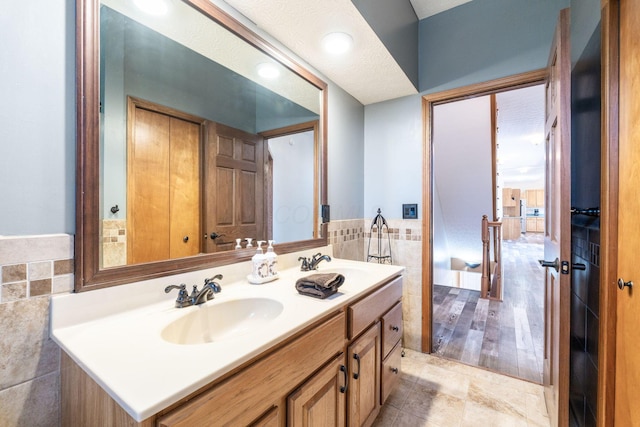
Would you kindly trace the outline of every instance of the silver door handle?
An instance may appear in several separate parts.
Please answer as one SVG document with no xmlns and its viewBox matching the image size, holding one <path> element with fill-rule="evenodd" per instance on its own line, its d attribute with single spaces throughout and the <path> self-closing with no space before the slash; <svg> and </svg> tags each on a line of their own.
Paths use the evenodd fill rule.
<svg viewBox="0 0 640 427">
<path fill-rule="evenodd" d="M 543 267 L 551 267 L 553 268 L 558 272 L 560 268 L 560 262 L 558 258 L 557 258 L 553 261 L 551 261 L 539 260 L 540 265 Z"/>
</svg>

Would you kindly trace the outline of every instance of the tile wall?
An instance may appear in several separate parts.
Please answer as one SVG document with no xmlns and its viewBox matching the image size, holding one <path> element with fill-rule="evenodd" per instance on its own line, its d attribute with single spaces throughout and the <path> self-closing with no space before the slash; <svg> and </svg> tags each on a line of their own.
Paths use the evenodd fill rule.
<svg viewBox="0 0 640 427">
<path fill-rule="evenodd" d="M 384 255 L 388 254 L 388 249 L 390 245 L 393 264 L 406 266 L 404 284 L 403 306 L 404 326 L 404 346 L 417 351 L 421 350 L 422 289 L 422 220 L 387 220 L 389 234 L 383 231 L 381 244 Z M 371 230 L 372 219 L 355 219 L 351 220 L 331 221 L 328 225 L 329 243 L 333 245 L 334 257 L 362 261 L 366 261 L 368 254 L 378 253 L 377 230 L 372 235 Z"/>
<path fill-rule="evenodd" d="M 0 237 L 0 425 L 15 426 L 59 426 L 59 391 L 60 349 L 49 337 L 49 303 L 51 294 L 70 292 L 73 288 L 73 235 L 46 235 L 21 237 Z"/>
<path fill-rule="evenodd" d="M 570 368 L 570 424 L 582 426 L 587 425 L 595 425 L 597 412 L 598 345 L 599 333 L 599 307 L 600 269 L 599 265 L 600 241 L 599 219 L 575 217 L 572 220 L 572 263 L 585 265 L 585 270 L 573 270 L 571 277 Z"/>
</svg>

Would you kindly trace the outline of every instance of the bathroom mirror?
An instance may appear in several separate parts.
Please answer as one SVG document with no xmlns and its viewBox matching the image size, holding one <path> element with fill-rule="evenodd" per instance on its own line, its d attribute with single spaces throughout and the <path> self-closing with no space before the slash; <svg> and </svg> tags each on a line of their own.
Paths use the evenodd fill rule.
<svg viewBox="0 0 640 427">
<path fill-rule="evenodd" d="M 237 238 L 274 239 L 274 229 L 300 230 L 301 215 L 309 225 L 275 245 L 278 254 L 326 245 L 326 224 L 319 224 L 318 206 L 326 203 L 326 84 L 262 38 L 207 0 L 167 0 L 148 2 L 125 0 L 78 0 L 77 74 L 78 114 L 76 269 L 76 292 L 250 259 L 254 249 L 235 249 Z M 284 208 L 277 201 L 277 187 L 285 172 L 276 168 L 293 161 L 307 163 L 310 177 L 299 193 L 305 195 L 305 202 L 288 199 Z M 270 150 L 268 140 L 281 137 L 287 138 L 287 149 L 302 141 L 312 146 L 300 151 L 307 157 L 289 161 L 287 150 Z M 267 64 L 277 71 L 279 77 L 270 79 L 258 73 Z M 141 10 L 139 4 L 163 5 L 161 10 Z"/>
</svg>

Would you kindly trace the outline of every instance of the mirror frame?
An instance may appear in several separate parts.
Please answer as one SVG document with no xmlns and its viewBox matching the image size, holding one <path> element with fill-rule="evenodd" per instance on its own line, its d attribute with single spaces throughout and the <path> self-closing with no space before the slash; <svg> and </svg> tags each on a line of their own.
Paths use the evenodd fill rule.
<svg viewBox="0 0 640 427">
<path fill-rule="evenodd" d="M 76 108 L 77 112 L 76 189 L 75 279 L 75 292 L 79 292 L 154 278 L 249 260 L 255 251 L 251 249 L 243 249 L 154 262 L 101 269 L 99 261 L 100 245 L 99 209 L 100 205 L 99 170 L 99 0 L 76 0 Z M 282 64 L 320 90 L 319 151 L 315 161 L 319 174 L 319 188 L 316 192 L 321 205 L 327 205 L 327 84 L 277 48 L 208 0 L 181 0 Z M 327 223 L 323 223 L 313 232 L 321 234 L 319 238 L 274 245 L 279 255 L 327 245 Z"/>
</svg>

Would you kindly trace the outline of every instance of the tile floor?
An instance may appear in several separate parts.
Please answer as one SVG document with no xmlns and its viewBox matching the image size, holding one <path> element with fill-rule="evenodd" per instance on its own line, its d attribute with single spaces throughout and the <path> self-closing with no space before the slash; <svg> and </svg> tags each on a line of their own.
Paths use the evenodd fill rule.
<svg viewBox="0 0 640 427">
<path fill-rule="evenodd" d="M 402 376 L 399 384 L 391 394 L 375 422 L 373 427 L 400 427 L 404 426 L 417 427 L 426 426 L 441 427 L 494 426 L 515 427 L 550 426 L 544 401 L 542 386 L 485 370 L 410 350 L 405 350 L 405 356 L 402 360 Z"/>
</svg>

